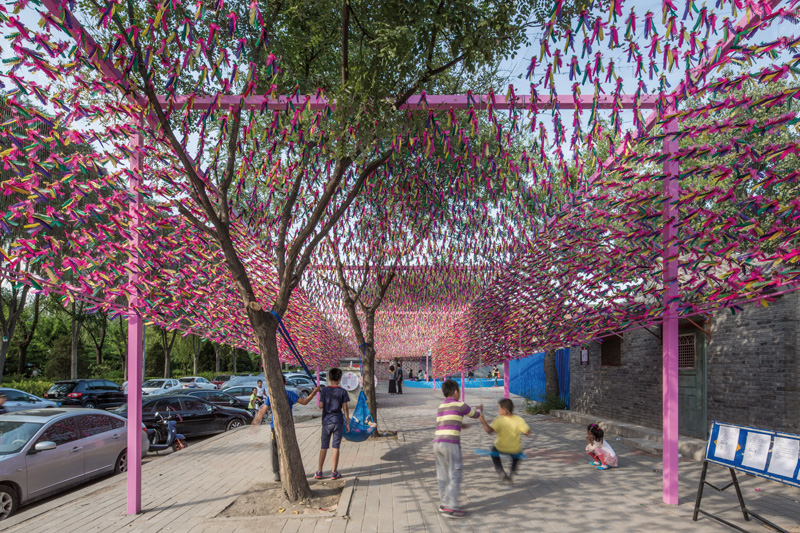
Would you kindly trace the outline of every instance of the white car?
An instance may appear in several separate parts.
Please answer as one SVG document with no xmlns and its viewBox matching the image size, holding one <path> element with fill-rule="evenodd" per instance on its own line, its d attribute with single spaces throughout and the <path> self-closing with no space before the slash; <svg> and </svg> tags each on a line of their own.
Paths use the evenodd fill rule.
<svg viewBox="0 0 800 533">
<path fill-rule="evenodd" d="M 142 386 L 142 395 L 154 395 L 161 394 L 171 389 L 177 389 L 181 386 L 178 380 L 172 379 L 152 379 L 144 382 Z"/>
<path fill-rule="evenodd" d="M 204 377 L 192 376 L 187 376 L 179 379 L 179 385 L 181 389 L 217 389 L 217 386 Z M 176 390 L 171 391 L 176 393 Z"/>
<path fill-rule="evenodd" d="M 24 392 L 16 389 L 6 388 L 0 388 L 0 395 L 6 395 L 6 401 L 4 405 L 6 412 L 12 412 L 19 411 L 42 408 L 55 408 L 61 406 L 60 402 L 56 402 L 44 399 L 29 393 Z"/>
</svg>

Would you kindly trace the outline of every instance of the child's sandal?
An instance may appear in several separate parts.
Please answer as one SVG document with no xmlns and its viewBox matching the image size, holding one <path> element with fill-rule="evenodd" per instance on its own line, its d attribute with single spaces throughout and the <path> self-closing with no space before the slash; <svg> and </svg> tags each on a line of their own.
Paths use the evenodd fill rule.
<svg viewBox="0 0 800 533">
<path fill-rule="evenodd" d="M 608 465 L 602 465 L 597 467 L 598 470 L 606 470 L 610 468 Z"/>
<path fill-rule="evenodd" d="M 600 466 L 601 464 L 601 463 L 597 461 L 593 461 L 589 463 L 592 466 Z"/>
</svg>

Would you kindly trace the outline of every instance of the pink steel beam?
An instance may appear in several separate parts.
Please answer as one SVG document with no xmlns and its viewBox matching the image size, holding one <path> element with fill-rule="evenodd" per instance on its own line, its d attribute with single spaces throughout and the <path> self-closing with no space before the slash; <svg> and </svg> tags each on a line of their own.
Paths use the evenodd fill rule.
<svg viewBox="0 0 800 533">
<path fill-rule="evenodd" d="M 680 215 L 677 206 L 679 195 L 679 163 L 668 159 L 664 164 L 664 172 L 667 178 L 663 181 L 663 191 L 665 198 L 663 205 L 663 220 L 664 226 L 662 234 L 663 247 L 662 256 L 664 293 L 663 298 L 664 310 L 662 336 L 662 389 L 663 475 L 662 495 L 664 503 L 671 505 L 678 505 L 678 473 L 679 393 L 678 346 L 678 321 L 677 310 L 680 297 L 678 282 L 678 253 L 676 224 Z M 663 153 L 672 154 L 678 150 L 679 144 L 677 140 L 667 137 L 663 143 Z M 668 134 L 678 130 L 677 119 L 672 119 L 664 125 L 664 132 Z"/>
<path fill-rule="evenodd" d="M 127 484 L 127 514 L 137 514 L 141 512 L 141 466 L 142 438 L 141 432 L 142 416 L 143 324 L 142 318 L 135 310 L 139 297 L 136 286 L 143 261 L 138 251 L 140 247 L 139 214 L 142 203 L 139 180 L 137 171 L 142 167 L 142 156 L 138 150 L 143 146 L 142 135 L 138 133 L 131 136 L 132 154 L 130 164 L 133 171 L 130 173 L 129 190 L 135 199 L 131 202 L 129 228 L 131 235 L 129 246 L 131 250 L 130 273 L 131 296 L 129 300 L 127 361 L 128 377 L 127 455 L 128 459 Z"/>
<path fill-rule="evenodd" d="M 296 107 L 306 107 L 314 110 L 318 110 L 335 107 L 335 103 L 321 97 L 303 96 L 292 97 L 282 96 L 271 98 L 264 96 L 254 96 L 244 97 L 237 95 L 225 95 L 204 97 L 180 96 L 168 97 L 162 95 L 158 97 L 163 108 L 173 107 L 180 108 L 187 104 L 196 110 L 215 109 L 228 109 L 242 106 L 246 109 L 260 109 L 264 107 L 277 110 L 286 109 L 290 103 Z M 497 95 L 493 99 L 488 95 L 430 95 L 426 96 L 414 95 L 399 109 L 408 110 L 425 110 L 466 109 L 470 107 L 477 109 L 486 109 L 491 105 L 495 109 L 509 109 L 513 106 L 518 109 L 525 109 L 531 106 L 531 96 L 517 96 L 513 98 Z M 577 100 L 572 96 L 557 96 L 552 99 L 548 96 L 539 96 L 537 100 L 537 109 L 550 109 L 557 105 L 562 109 L 590 108 L 594 105 L 595 95 L 582 95 Z M 612 109 L 616 100 L 613 95 L 599 95 L 597 99 L 597 108 L 602 109 Z M 618 109 L 634 109 L 635 95 L 620 95 L 618 99 Z M 659 98 L 654 96 L 641 96 L 639 108 L 654 109 Z"/>
<path fill-rule="evenodd" d="M 465 374 L 463 366 L 462 365 L 461 376 L 461 402 L 466 401 L 466 395 L 465 378 Z"/>
</svg>

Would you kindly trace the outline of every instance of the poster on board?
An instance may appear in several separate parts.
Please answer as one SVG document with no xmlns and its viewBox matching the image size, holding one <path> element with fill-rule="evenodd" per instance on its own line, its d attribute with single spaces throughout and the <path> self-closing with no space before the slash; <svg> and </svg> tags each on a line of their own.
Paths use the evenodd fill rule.
<svg viewBox="0 0 800 533">
<path fill-rule="evenodd" d="M 798 457 L 800 453 L 800 440 L 775 436 L 773 444 L 772 451 L 768 472 L 783 477 L 793 477 L 798 463 Z"/>
<path fill-rule="evenodd" d="M 759 470 L 763 470 L 766 466 L 767 458 L 769 453 L 771 441 L 771 435 L 762 433 L 748 432 L 742 461 L 742 465 Z"/>
</svg>

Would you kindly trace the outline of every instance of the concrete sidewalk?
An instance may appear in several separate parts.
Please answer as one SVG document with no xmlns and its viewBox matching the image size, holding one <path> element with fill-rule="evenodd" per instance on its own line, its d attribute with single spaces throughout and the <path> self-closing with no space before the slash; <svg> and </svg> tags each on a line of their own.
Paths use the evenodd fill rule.
<svg viewBox="0 0 800 533">
<path fill-rule="evenodd" d="M 439 514 L 432 445 L 436 406 L 442 401 L 441 391 L 407 389 L 403 395 L 379 394 L 381 428 L 399 430 L 398 438 L 343 444 L 340 472 L 355 485 L 347 517 L 289 518 L 285 517 L 235 518 L 216 517 L 235 499 L 256 484 L 271 480 L 268 426 L 231 432 L 143 466 L 143 514 L 136 516 L 125 516 L 125 478 L 112 478 L 26 510 L 1 524 L 9 532 L 41 533 L 55 531 L 254 531 L 316 532 L 451 531 L 511 531 L 523 529 L 537 531 L 728 531 L 724 526 L 705 518 L 693 523 L 691 519 L 701 464 L 687 460 L 681 462 L 681 498 L 678 507 L 661 504 L 660 458 L 630 448 L 610 434 L 608 439 L 619 455 L 620 468 L 601 472 L 590 466 L 584 452 L 585 428 L 558 418 L 525 415 L 535 435 L 523 442 L 529 459 L 521 464 L 515 486 L 498 485 L 489 458 L 475 456 L 474 448 L 489 448 L 493 440 L 476 424 L 463 431 L 464 476 L 461 505 L 470 512 L 464 519 L 450 519 Z M 740 476 L 747 506 L 788 530 L 800 532 L 800 490 L 744 475 Z M 764 530 L 758 522 L 744 522 L 733 494 L 718 494 L 707 489 L 702 506 L 751 531 Z M 308 474 L 316 470 L 319 441 L 319 419 L 297 423 L 297 433 Z M 466 400 L 470 405 L 485 404 L 489 414 L 494 414 L 503 389 L 469 389 Z M 711 467 L 711 480 L 723 483 L 728 477 L 727 470 Z"/>
</svg>

